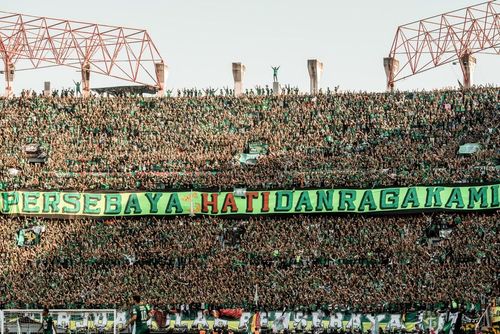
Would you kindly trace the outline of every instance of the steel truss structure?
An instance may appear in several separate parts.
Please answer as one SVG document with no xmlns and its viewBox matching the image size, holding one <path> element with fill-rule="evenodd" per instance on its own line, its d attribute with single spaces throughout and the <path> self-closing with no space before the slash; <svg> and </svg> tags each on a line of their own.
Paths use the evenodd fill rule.
<svg viewBox="0 0 500 334">
<path fill-rule="evenodd" d="M 459 62 L 464 76 L 464 83 L 467 84 L 470 72 L 473 68 L 469 68 L 469 60 L 475 64 L 475 58 L 470 56 L 479 52 L 500 55 L 500 18 L 499 14 L 500 4 L 495 0 L 460 9 L 399 26 L 395 35 L 388 58 L 384 58 L 384 66 L 386 67 L 387 85 L 390 90 L 395 82 L 451 62 Z"/>
<path fill-rule="evenodd" d="M 7 87 L 12 84 L 16 63 L 20 62 L 29 69 L 33 69 L 60 65 L 82 70 L 82 78 L 84 90 L 90 88 L 85 86 L 88 82 L 88 78 L 92 72 L 138 84 L 152 86 L 159 90 L 163 89 L 163 60 L 151 38 L 146 30 L 97 24 L 4 12 L 0 12 L 0 57 L 3 61 Z"/>
</svg>

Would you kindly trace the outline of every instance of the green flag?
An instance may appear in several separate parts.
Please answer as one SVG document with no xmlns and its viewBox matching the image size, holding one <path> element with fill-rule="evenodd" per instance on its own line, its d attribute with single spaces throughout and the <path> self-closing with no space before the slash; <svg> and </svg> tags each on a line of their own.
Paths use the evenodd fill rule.
<svg viewBox="0 0 500 334">
<path fill-rule="evenodd" d="M 443 330 L 444 334 L 450 334 L 451 331 L 453 326 L 452 321 L 447 321 L 443 326 Z"/>
<path fill-rule="evenodd" d="M 250 143 L 249 146 L 249 153 L 252 154 L 267 154 L 268 152 L 268 144 L 262 143 Z"/>
<path fill-rule="evenodd" d="M 260 154 L 250 154 L 242 153 L 239 158 L 239 162 L 242 164 L 247 165 L 255 165 Z"/>
<path fill-rule="evenodd" d="M 473 154 L 481 150 L 482 146 L 478 143 L 467 143 L 465 144 L 460 146 L 459 149 L 458 154 L 461 155 L 468 155 Z"/>
<path fill-rule="evenodd" d="M 36 226 L 29 228 L 21 229 L 17 232 L 16 239 L 17 245 L 21 247 L 38 245 L 40 243 L 41 235 L 45 230 L 45 226 Z"/>
</svg>

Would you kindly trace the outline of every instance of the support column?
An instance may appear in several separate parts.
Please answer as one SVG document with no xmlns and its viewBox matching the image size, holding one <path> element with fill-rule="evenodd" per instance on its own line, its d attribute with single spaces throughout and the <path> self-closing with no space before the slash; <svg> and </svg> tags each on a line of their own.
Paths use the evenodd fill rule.
<svg viewBox="0 0 500 334">
<path fill-rule="evenodd" d="M 160 97 L 164 96 L 165 92 L 165 87 L 166 77 L 168 74 L 168 68 L 163 62 L 157 63 L 155 63 L 155 71 L 158 85 L 159 85 L 157 93 L 157 96 Z"/>
<path fill-rule="evenodd" d="M 383 59 L 383 63 L 386 75 L 386 90 L 392 92 L 394 89 L 394 80 L 395 76 L 399 70 L 399 61 L 395 58 L 390 57 L 386 57 Z"/>
<path fill-rule="evenodd" d="M 472 54 L 467 53 L 460 57 L 460 63 L 463 74 L 463 86 L 466 90 L 467 89 L 471 88 L 473 85 L 473 76 L 476 64 L 476 58 L 471 55 Z"/>
<path fill-rule="evenodd" d="M 44 81 L 44 89 L 43 94 L 46 98 L 47 97 L 51 95 L 51 85 L 50 81 L 46 81 L 45 83 Z"/>
<path fill-rule="evenodd" d="M 85 98 L 90 96 L 90 65 L 89 63 L 85 63 L 82 67 L 81 73 L 82 77 L 82 96 Z"/>
<path fill-rule="evenodd" d="M 5 97 L 11 97 L 13 94 L 13 84 L 15 73 L 15 65 L 7 58 L 8 59 L 4 59 L 4 66 L 5 86 Z"/>
<path fill-rule="evenodd" d="M 309 59 L 308 62 L 308 68 L 310 79 L 310 94 L 314 95 L 318 94 L 321 77 L 323 70 L 323 63 L 316 59 Z"/>
<path fill-rule="evenodd" d="M 281 94 L 281 87 L 280 83 L 275 81 L 274 83 L 273 81 L 273 95 L 276 96 L 282 95 Z"/>
<path fill-rule="evenodd" d="M 234 95 L 236 96 L 240 96 L 243 92 L 243 81 L 246 68 L 242 63 L 232 63 L 232 69 L 234 81 Z"/>
</svg>

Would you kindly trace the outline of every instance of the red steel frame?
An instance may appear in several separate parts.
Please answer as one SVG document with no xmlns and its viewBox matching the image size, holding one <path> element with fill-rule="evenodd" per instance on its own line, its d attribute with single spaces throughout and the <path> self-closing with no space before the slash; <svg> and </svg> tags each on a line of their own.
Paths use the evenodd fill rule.
<svg viewBox="0 0 500 334">
<path fill-rule="evenodd" d="M 400 66 L 388 79 L 388 85 L 411 76 L 451 62 L 459 61 L 461 57 L 481 52 L 500 55 L 500 17 L 498 13 L 500 5 L 497 1 L 493 0 L 424 19 L 407 24 L 398 27 L 389 55 L 390 58 L 394 58 L 400 61 Z M 460 61 L 463 73 L 465 73 L 464 63 Z"/>
<path fill-rule="evenodd" d="M 161 90 L 162 85 L 155 72 L 155 64 L 164 63 L 154 43 L 146 30 L 89 23 L 3 12 L 0 11 L 0 57 L 5 64 L 14 64 L 20 61 L 30 69 L 62 65 L 82 70 L 85 65 L 90 65 L 90 71 L 96 73 L 144 85 L 154 86 Z"/>
</svg>

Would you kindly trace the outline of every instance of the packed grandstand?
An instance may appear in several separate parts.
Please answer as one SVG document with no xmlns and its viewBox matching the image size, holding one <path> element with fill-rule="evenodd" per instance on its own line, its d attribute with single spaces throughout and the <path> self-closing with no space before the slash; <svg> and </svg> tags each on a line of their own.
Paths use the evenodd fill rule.
<svg viewBox="0 0 500 334">
<path fill-rule="evenodd" d="M 263 91 L 236 96 L 185 90 L 175 97 L 149 98 L 134 96 L 81 98 L 67 92 L 47 97 L 25 92 L 19 97 L 0 100 L 0 272 L 0 307 L 5 309 L 50 307 L 64 309 L 127 309 L 131 296 L 138 293 L 155 308 L 154 329 L 182 328 L 184 318 L 191 327 L 235 324 L 231 331 L 312 330 L 319 323 L 338 331 L 358 329 L 369 331 L 383 324 L 385 330 L 438 331 L 445 333 L 475 330 L 487 311 L 497 311 L 495 297 L 499 296 L 499 274 L 500 88 L 492 86 L 469 89 L 382 93 L 326 92 L 312 96 L 291 90 L 277 97 Z M 161 196 L 170 199 L 159 205 Z"/>
</svg>

